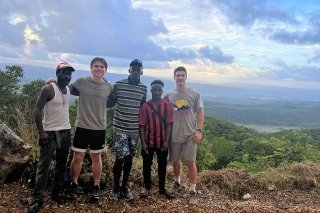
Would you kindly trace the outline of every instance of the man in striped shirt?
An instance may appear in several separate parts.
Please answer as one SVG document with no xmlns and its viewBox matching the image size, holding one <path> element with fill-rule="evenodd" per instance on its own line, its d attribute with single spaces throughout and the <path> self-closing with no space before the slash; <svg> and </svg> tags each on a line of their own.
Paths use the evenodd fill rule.
<svg viewBox="0 0 320 213">
<path fill-rule="evenodd" d="M 108 101 L 108 106 L 114 106 L 113 131 L 113 139 L 116 158 L 113 169 L 114 179 L 114 186 L 111 195 L 111 199 L 117 200 L 120 195 L 126 199 L 130 200 L 134 198 L 127 186 L 128 181 L 132 165 L 133 156 L 135 155 L 135 150 L 139 135 L 139 113 L 140 107 L 146 100 L 147 88 L 144 84 L 140 82 L 140 77 L 143 73 L 143 66 L 141 60 L 135 59 L 130 64 L 129 73 L 130 73 L 128 78 L 116 82 L 113 88 L 112 93 Z M 120 187 L 120 178 L 123 170 L 122 183 Z"/>
<path fill-rule="evenodd" d="M 140 196 L 142 197 L 146 197 L 150 194 L 151 184 L 151 167 L 153 159 L 154 153 L 155 151 L 157 155 L 158 168 L 159 188 L 159 193 L 165 195 L 169 199 L 174 198 L 174 196 L 165 189 L 166 172 L 168 151 L 168 147 L 171 136 L 173 120 L 172 111 L 172 107 L 171 103 L 167 100 L 161 98 L 163 92 L 163 88 L 164 84 L 161 80 L 156 80 L 151 83 L 151 87 L 152 99 L 147 102 L 143 104 L 140 110 L 140 131 L 142 147 L 141 153 L 143 158 L 143 172 L 144 182 L 145 188 L 141 191 Z"/>
</svg>

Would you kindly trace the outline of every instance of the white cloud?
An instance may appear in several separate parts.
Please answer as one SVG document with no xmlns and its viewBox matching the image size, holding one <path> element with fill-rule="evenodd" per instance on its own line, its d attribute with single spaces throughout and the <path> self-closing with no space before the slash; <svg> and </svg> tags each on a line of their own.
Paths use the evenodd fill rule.
<svg viewBox="0 0 320 213">
<path fill-rule="evenodd" d="M 93 0 L 89 2 L 84 0 L 54 1 L 46 1 L 36 0 L 32 2 L 12 0 L 0 2 L 1 13 L 0 14 L 0 63 L 16 59 L 17 63 L 32 63 L 40 60 L 39 66 L 48 61 L 50 66 L 60 60 L 67 60 L 84 68 L 94 56 L 106 57 L 110 66 L 110 72 L 127 72 L 129 61 L 135 58 L 140 58 L 144 63 L 146 74 L 172 77 L 171 71 L 175 66 L 184 65 L 190 69 L 190 79 L 197 81 L 212 83 L 233 82 L 258 82 L 262 84 L 274 84 L 279 81 L 284 81 L 286 86 L 298 82 L 305 86 L 309 82 L 319 81 L 319 69 L 320 63 L 318 50 L 319 42 L 319 14 L 320 2 L 311 0 L 306 0 L 302 3 L 298 1 L 270 0 L 265 1 L 251 0 L 236 1 L 232 0 L 207 0 L 203 1 L 189 0 L 180 1 L 162 0 Z M 284 66 L 275 61 L 283 62 Z"/>
</svg>

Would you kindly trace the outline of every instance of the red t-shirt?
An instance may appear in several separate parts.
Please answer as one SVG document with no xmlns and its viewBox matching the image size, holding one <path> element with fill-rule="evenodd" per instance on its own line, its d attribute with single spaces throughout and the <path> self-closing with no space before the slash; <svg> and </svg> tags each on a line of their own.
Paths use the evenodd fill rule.
<svg viewBox="0 0 320 213">
<path fill-rule="evenodd" d="M 166 125 L 168 124 L 172 124 L 173 122 L 172 110 L 172 106 L 170 102 L 165 99 L 161 99 L 161 102 L 157 104 L 153 103 L 152 100 L 150 100 L 142 105 L 140 109 L 140 120 L 139 122 L 141 126 L 145 126 L 145 135 L 143 136 L 148 147 L 153 148 L 161 148 L 161 147 L 165 140 L 166 136 Z M 162 121 L 160 117 L 153 111 L 155 110 L 160 114 L 164 121 Z M 153 107 L 150 106 L 152 105 Z"/>
</svg>

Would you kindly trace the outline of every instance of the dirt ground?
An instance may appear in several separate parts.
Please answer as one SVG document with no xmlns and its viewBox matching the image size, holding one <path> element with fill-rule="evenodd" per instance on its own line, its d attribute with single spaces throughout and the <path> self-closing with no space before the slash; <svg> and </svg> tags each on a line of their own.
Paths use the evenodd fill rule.
<svg viewBox="0 0 320 213">
<path fill-rule="evenodd" d="M 192 205 L 188 204 L 189 195 L 185 193 L 177 193 L 176 198 L 172 200 L 168 200 L 163 196 L 158 194 L 157 190 L 153 189 L 152 195 L 147 198 L 139 198 L 139 194 L 140 188 L 137 187 L 132 190 L 136 198 L 131 201 L 122 200 L 114 201 L 109 198 L 111 187 L 106 187 L 104 195 L 100 198 L 99 202 L 94 204 L 89 203 L 89 194 L 79 194 L 75 200 L 70 201 L 63 205 L 58 205 L 50 200 L 49 196 L 40 212 L 50 213 L 55 212 L 115 212 L 119 213 L 126 212 L 153 212 L 157 213 L 176 212 L 182 213 L 197 212 L 203 212 L 207 213 L 216 212 L 303 212 L 320 212 L 320 194 L 319 190 L 306 191 L 296 190 L 291 190 L 255 191 L 249 192 L 252 197 L 248 200 L 235 200 L 220 192 L 219 189 L 211 191 L 203 189 L 199 189 L 198 200 L 198 205 Z M 10 184 L 5 184 L 0 186 L 0 213 L 11 212 L 27 212 L 27 208 L 32 199 L 31 197 L 32 193 L 31 189 L 19 183 L 14 183 Z"/>
</svg>

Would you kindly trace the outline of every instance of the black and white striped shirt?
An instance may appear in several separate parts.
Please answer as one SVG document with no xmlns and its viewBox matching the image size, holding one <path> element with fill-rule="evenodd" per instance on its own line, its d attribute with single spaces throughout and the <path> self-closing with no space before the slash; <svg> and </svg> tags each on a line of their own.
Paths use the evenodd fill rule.
<svg viewBox="0 0 320 213">
<path fill-rule="evenodd" d="M 124 79 L 116 82 L 113 88 L 112 93 L 110 97 L 111 101 L 116 101 L 114 110 L 113 127 L 113 131 L 129 135 L 135 135 L 139 134 L 139 114 L 140 106 L 146 101 L 147 91 L 147 87 L 143 83 L 139 82 L 138 84 L 134 84 L 130 83 L 130 78 Z"/>
</svg>

